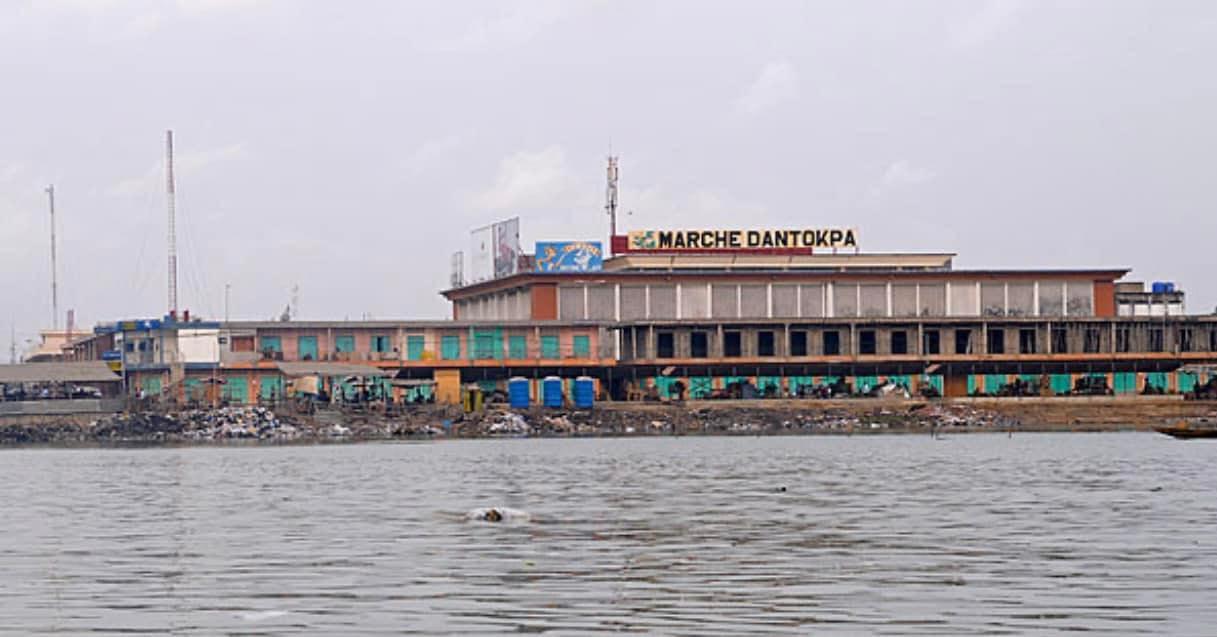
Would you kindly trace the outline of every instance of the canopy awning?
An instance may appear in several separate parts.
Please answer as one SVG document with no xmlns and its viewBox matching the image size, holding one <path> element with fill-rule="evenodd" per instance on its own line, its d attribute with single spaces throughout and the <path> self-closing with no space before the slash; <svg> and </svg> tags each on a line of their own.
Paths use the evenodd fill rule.
<svg viewBox="0 0 1217 637">
<path fill-rule="evenodd" d="M 382 377 L 391 375 L 388 371 L 372 366 L 316 361 L 305 361 L 303 362 L 283 362 L 277 363 L 277 367 L 284 375 L 292 377 L 314 376 L 337 377 L 355 376 L 360 377 Z"/>
<path fill-rule="evenodd" d="M 104 361 L 82 361 L 80 362 L 55 362 L 0 365 L 0 383 L 9 384 L 18 383 L 60 382 L 91 383 L 121 382 L 121 378 Z"/>
</svg>

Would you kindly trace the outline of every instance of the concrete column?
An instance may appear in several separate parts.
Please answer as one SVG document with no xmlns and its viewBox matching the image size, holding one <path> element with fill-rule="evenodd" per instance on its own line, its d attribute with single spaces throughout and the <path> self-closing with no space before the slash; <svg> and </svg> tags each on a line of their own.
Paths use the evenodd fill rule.
<svg viewBox="0 0 1217 637">
<path fill-rule="evenodd" d="M 1039 280 L 1033 282 L 1033 303 L 1032 312 L 1034 316 L 1040 316 L 1039 303 Z"/>
<path fill-rule="evenodd" d="M 621 318 L 620 287 L 620 283 L 616 283 L 614 286 L 614 320 L 619 322 Z"/>
<path fill-rule="evenodd" d="M 675 315 L 677 320 L 679 320 L 683 317 L 682 300 L 682 296 L 683 284 L 678 281 L 675 285 Z"/>
<path fill-rule="evenodd" d="M 650 306 L 650 285 L 644 285 L 644 316 L 649 319 L 651 317 Z"/>
<path fill-rule="evenodd" d="M 886 291 L 886 311 L 885 315 L 889 317 L 893 316 L 893 293 L 892 284 L 889 280 L 885 285 Z"/>
<path fill-rule="evenodd" d="M 767 311 L 766 315 L 769 319 L 773 317 L 772 300 L 772 283 L 770 282 L 766 284 L 767 304 Z"/>
<path fill-rule="evenodd" d="M 712 318 L 712 305 L 713 301 L 712 292 L 712 283 L 706 283 L 706 295 L 705 318 Z"/>
<path fill-rule="evenodd" d="M 582 315 L 585 320 L 590 317 L 589 306 L 589 287 L 586 283 L 582 286 L 583 288 L 583 310 Z"/>
<path fill-rule="evenodd" d="M 802 317 L 802 290 L 803 284 L 795 284 L 796 292 L 796 317 Z"/>
<path fill-rule="evenodd" d="M 822 306 L 824 309 L 824 316 L 827 318 L 835 317 L 834 288 L 834 282 L 828 281 L 821 287 L 824 292 L 824 302 Z"/>
<path fill-rule="evenodd" d="M 952 290 L 950 280 L 945 283 L 945 314 L 948 316 L 953 316 L 952 299 Z"/>
</svg>

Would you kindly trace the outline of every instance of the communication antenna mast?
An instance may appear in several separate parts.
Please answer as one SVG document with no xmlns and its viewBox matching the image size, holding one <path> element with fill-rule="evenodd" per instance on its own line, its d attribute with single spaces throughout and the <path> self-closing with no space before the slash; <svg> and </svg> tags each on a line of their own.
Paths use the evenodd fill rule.
<svg viewBox="0 0 1217 637">
<path fill-rule="evenodd" d="M 177 280 L 177 262 L 175 216 L 175 184 L 173 154 L 173 130 L 166 130 L 166 168 L 167 208 L 168 220 L 167 224 L 168 244 L 168 309 L 171 314 L 176 314 L 178 307 Z"/>
<path fill-rule="evenodd" d="M 17 350 L 15 330 L 15 324 L 10 324 L 10 364 L 17 364 Z"/>
<path fill-rule="evenodd" d="M 57 265 L 55 215 L 54 185 L 49 185 L 45 190 L 48 196 L 50 217 L 50 251 L 52 271 L 51 276 L 52 308 L 53 315 L 52 328 L 57 330 L 59 313 L 58 304 L 57 279 Z"/>
<path fill-rule="evenodd" d="M 618 203 L 618 157 L 609 154 L 608 159 L 607 176 L 606 199 L 605 209 L 610 219 L 610 242 L 612 237 L 617 235 L 616 222 L 616 215 Z"/>
<path fill-rule="evenodd" d="M 298 320 L 300 316 L 299 311 L 299 284 L 294 284 L 291 290 L 291 315 L 293 319 Z"/>
</svg>

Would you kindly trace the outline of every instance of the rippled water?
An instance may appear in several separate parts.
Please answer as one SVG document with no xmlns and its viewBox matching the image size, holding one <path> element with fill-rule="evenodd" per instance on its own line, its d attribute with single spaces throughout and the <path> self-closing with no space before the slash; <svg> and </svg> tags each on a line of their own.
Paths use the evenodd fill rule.
<svg viewBox="0 0 1217 637">
<path fill-rule="evenodd" d="M 495 632 L 729 634 L 784 632 L 799 634 L 1001 634 L 1090 630 L 1107 633 L 1214 634 L 1217 629 L 1217 443 L 1177 441 L 1153 434 L 975 434 L 934 441 L 929 436 L 512 440 L 307 447 L 0 450 L 0 634 L 471 634 Z M 467 521 L 465 512 L 480 506 L 506 506 L 530 513 L 530 521 L 504 524 Z"/>
</svg>

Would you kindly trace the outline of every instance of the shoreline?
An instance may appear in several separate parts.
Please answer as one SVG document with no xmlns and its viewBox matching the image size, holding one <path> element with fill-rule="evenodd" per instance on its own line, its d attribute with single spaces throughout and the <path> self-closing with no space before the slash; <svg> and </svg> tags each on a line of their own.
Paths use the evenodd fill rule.
<svg viewBox="0 0 1217 637">
<path fill-rule="evenodd" d="M 1217 415 L 1217 403 L 1155 398 L 959 400 L 955 401 L 892 399 L 691 401 L 683 403 L 604 403 L 591 410 L 535 409 L 516 411 L 497 405 L 469 415 L 447 406 L 425 405 L 388 415 L 375 411 L 324 409 L 310 415 L 255 406 L 167 412 L 143 412 L 97 416 L 48 417 L 34 422 L 0 422 L 0 447 L 114 447 L 247 446 L 505 438 L 614 438 L 623 437 L 851 435 L 950 435 L 976 433 L 1043 433 L 1145 431 L 1186 418 Z"/>
</svg>

